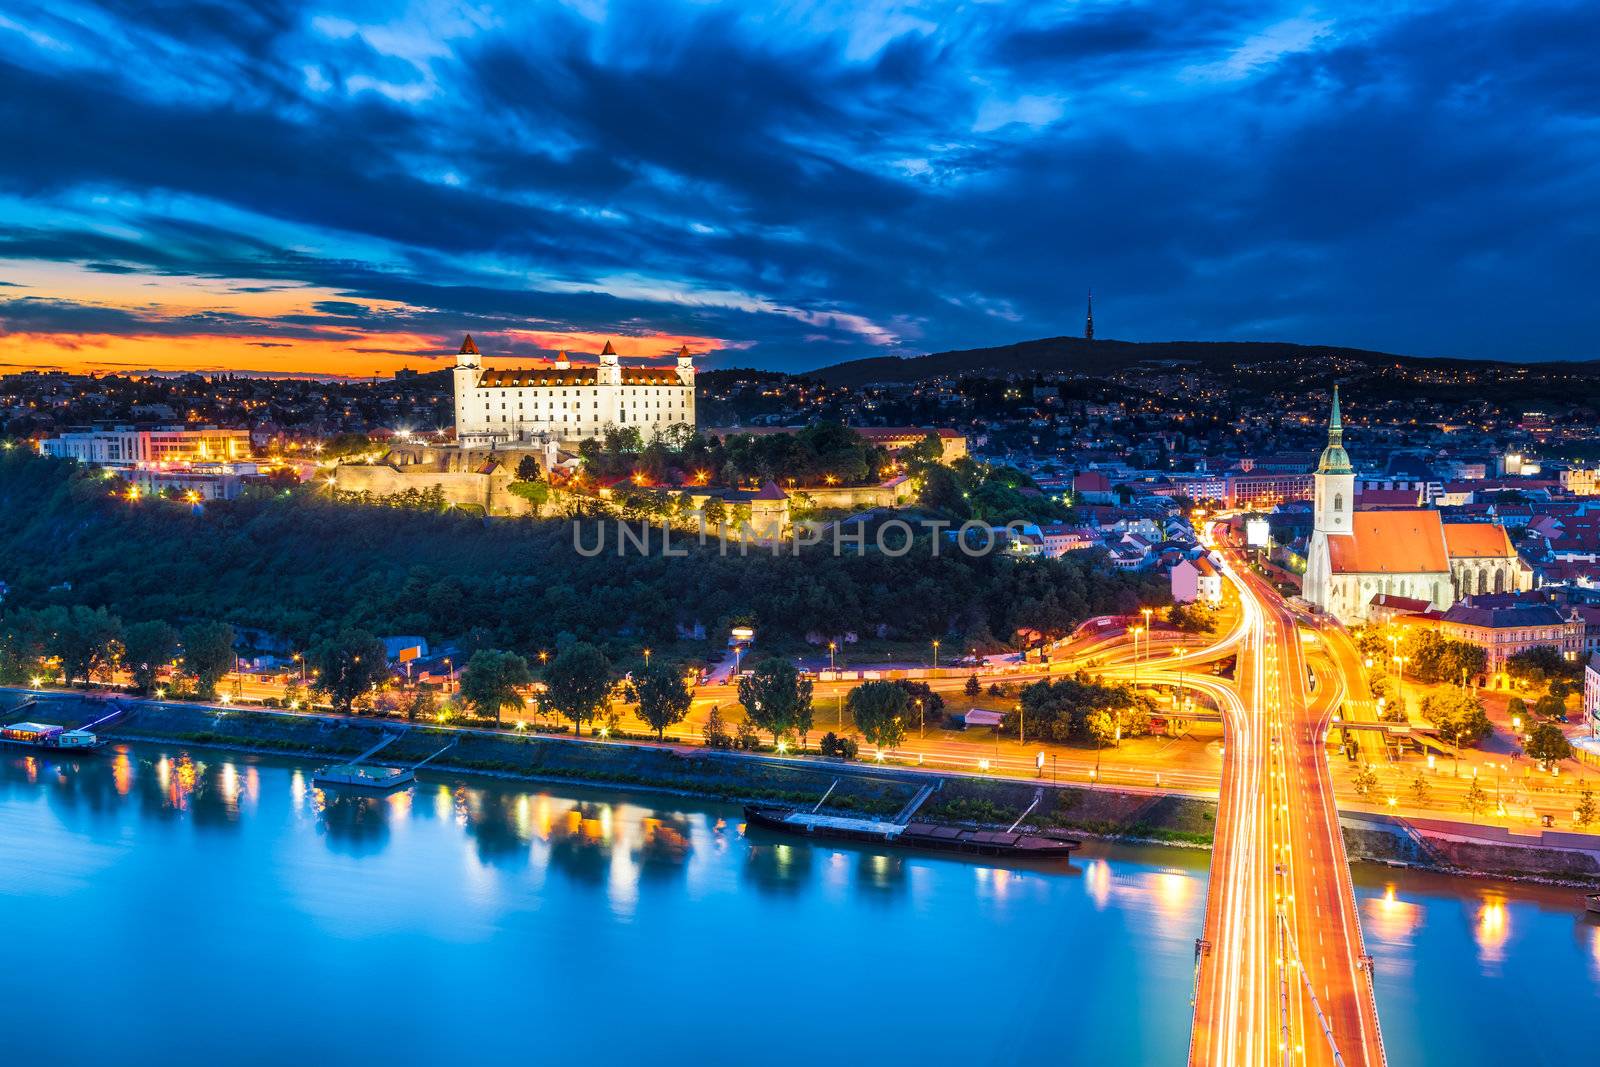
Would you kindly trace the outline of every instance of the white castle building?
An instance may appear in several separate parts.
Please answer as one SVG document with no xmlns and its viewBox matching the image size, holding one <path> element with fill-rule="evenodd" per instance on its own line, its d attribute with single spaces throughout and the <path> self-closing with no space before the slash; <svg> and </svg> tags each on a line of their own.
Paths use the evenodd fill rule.
<svg viewBox="0 0 1600 1067">
<path fill-rule="evenodd" d="M 1373 598 L 1380 595 L 1417 600 L 1420 608 L 1447 609 L 1457 600 L 1476 594 L 1520 591 L 1532 588 L 1533 572 L 1520 559 L 1503 526 L 1494 523 L 1445 523 L 1439 511 L 1428 509 L 1356 510 L 1355 474 L 1343 444 L 1338 389 L 1334 393 L 1327 445 L 1313 479 L 1313 525 L 1303 586 L 1304 599 L 1348 624 L 1365 621 Z"/>
<path fill-rule="evenodd" d="M 695 371 L 687 347 L 679 349 L 675 367 L 623 366 L 610 342 L 605 345 L 595 366 L 574 366 L 564 351 L 544 365 L 512 369 L 485 369 L 476 344 L 468 334 L 460 348 L 453 376 L 457 444 L 468 447 L 578 440 L 600 436 L 611 427 L 636 427 L 646 442 L 674 425 L 695 426 Z"/>
</svg>

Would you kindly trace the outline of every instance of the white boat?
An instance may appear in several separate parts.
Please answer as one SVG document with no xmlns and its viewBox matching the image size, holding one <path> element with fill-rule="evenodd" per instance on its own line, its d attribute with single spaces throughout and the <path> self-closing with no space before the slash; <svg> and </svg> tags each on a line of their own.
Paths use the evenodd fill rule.
<svg viewBox="0 0 1600 1067">
<path fill-rule="evenodd" d="M 70 730 L 58 725 L 29 722 L 19 722 L 0 728 L 0 742 L 27 748 L 66 752 L 82 752 L 91 751 L 104 745 L 105 741 L 93 733 L 85 730 Z"/>
</svg>

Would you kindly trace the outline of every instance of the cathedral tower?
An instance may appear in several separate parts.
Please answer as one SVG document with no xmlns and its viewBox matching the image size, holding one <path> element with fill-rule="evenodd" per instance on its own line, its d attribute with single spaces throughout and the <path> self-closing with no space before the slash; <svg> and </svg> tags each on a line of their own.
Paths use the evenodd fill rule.
<svg viewBox="0 0 1600 1067">
<path fill-rule="evenodd" d="M 1352 527 L 1351 513 L 1354 509 L 1354 473 L 1342 441 L 1342 425 L 1338 387 L 1335 385 L 1328 434 L 1328 444 L 1321 456 L 1318 468 L 1314 476 L 1314 530 L 1333 535 L 1350 535 Z"/>
<path fill-rule="evenodd" d="M 1347 606 L 1337 603 L 1333 587 L 1331 538 L 1353 536 L 1354 473 L 1342 440 L 1342 425 L 1338 389 L 1335 385 L 1328 434 L 1328 442 L 1313 478 L 1313 530 L 1308 544 L 1307 563 L 1302 589 L 1304 599 L 1321 610 L 1339 615 Z"/>
</svg>

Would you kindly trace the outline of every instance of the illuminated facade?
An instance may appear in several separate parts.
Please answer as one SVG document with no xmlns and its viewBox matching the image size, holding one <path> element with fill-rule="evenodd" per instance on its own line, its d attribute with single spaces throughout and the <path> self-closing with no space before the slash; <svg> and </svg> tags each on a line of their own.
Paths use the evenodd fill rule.
<svg viewBox="0 0 1600 1067">
<path fill-rule="evenodd" d="M 1342 441 L 1342 424 L 1338 394 L 1335 390 L 1329 426 L 1329 439 L 1313 478 L 1313 525 L 1303 586 L 1304 599 L 1348 624 L 1366 621 L 1373 598 L 1380 595 L 1414 598 L 1441 612 L 1462 598 L 1477 594 L 1522 591 L 1532 588 L 1533 572 L 1518 556 L 1504 528 L 1496 523 L 1444 523 L 1439 512 L 1425 508 L 1355 511 L 1355 475 Z"/>
<path fill-rule="evenodd" d="M 40 453 L 103 467 L 129 468 L 142 467 L 183 467 L 206 463 L 224 463 L 247 459 L 253 454 L 249 430 L 172 426 L 154 427 L 115 426 L 68 432 L 40 441 Z"/>
<path fill-rule="evenodd" d="M 470 334 L 460 347 L 453 375 L 456 442 L 465 447 L 489 447 L 550 441 L 578 441 L 602 436 L 608 429 L 636 427 L 647 442 L 675 425 L 695 426 L 695 371 L 687 347 L 679 350 L 675 367 L 623 366 L 609 341 L 593 366 L 574 366 L 564 351 L 553 361 L 534 367 L 487 370 Z"/>
</svg>

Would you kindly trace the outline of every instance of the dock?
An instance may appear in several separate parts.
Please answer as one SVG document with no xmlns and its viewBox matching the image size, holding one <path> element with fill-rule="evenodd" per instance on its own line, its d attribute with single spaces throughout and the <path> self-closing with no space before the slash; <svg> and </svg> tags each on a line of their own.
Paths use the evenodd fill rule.
<svg viewBox="0 0 1600 1067">
<path fill-rule="evenodd" d="M 416 763 L 408 765 L 367 763 L 370 758 L 402 736 L 404 731 L 385 734 L 378 742 L 349 762 L 320 768 L 313 773 L 312 780 L 314 785 L 325 788 L 346 788 L 384 792 L 413 784 L 416 770 L 456 745 L 455 739 Z"/>
</svg>

